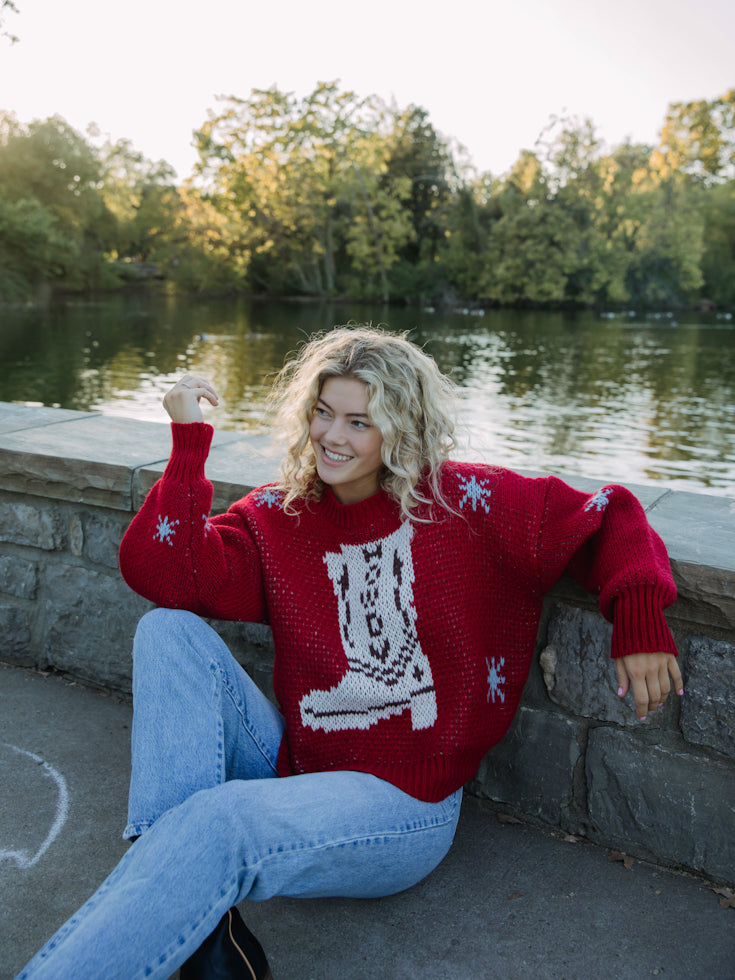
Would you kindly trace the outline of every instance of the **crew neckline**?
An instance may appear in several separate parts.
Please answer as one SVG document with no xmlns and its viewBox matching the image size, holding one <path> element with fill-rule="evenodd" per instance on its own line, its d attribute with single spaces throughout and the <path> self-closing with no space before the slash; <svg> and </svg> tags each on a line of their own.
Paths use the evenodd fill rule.
<svg viewBox="0 0 735 980">
<path fill-rule="evenodd" d="M 396 526 L 400 521 L 400 508 L 396 501 L 382 488 L 363 500 L 348 504 L 344 504 L 339 501 L 330 487 L 325 485 L 322 497 L 316 506 L 320 509 L 324 518 L 344 528 L 360 529 L 369 526 L 390 523 Z"/>
</svg>

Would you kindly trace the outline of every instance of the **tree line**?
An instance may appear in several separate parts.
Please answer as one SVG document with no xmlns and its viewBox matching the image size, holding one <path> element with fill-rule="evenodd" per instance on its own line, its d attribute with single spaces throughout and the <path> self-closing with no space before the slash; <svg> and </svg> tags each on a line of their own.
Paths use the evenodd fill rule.
<svg viewBox="0 0 735 980">
<path fill-rule="evenodd" d="M 478 305 L 638 305 L 660 307 L 696 303 L 735 306 L 735 88 L 716 99 L 670 104 L 656 145 L 626 143 L 610 149 L 602 145 L 590 120 L 552 118 L 532 150 L 523 150 L 508 174 L 476 173 L 462 148 L 435 130 L 425 108 L 388 106 L 376 97 L 363 98 L 332 83 L 321 83 L 304 99 L 273 88 L 223 100 L 194 135 L 199 158 L 190 178 L 179 182 L 167 162 L 148 160 L 126 140 L 112 141 L 91 130 L 83 136 L 59 116 L 24 124 L 8 113 L 0 115 L 0 300 L 32 299 L 41 283 L 69 290 L 110 289 L 151 276 L 184 290 L 275 295 L 323 296 L 416 303 L 449 302 Z"/>
</svg>

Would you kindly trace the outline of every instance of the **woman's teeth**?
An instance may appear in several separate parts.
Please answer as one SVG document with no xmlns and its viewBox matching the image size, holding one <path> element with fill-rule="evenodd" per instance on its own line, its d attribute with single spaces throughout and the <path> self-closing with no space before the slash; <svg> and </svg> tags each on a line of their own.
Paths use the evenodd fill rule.
<svg viewBox="0 0 735 980">
<path fill-rule="evenodd" d="M 349 460 L 351 458 L 350 456 L 338 454 L 330 451 L 323 446 L 323 451 L 327 458 L 333 461 L 340 462 Z"/>
</svg>

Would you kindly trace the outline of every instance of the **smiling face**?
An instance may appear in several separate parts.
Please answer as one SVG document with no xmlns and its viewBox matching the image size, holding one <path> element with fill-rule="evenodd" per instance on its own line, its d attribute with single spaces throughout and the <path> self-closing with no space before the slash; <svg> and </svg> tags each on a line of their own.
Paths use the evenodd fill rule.
<svg viewBox="0 0 735 980">
<path fill-rule="evenodd" d="M 325 381 L 313 413 L 310 429 L 310 439 L 316 458 L 317 472 L 323 482 L 331 487 L 338 500 L 344 504 L 356 503 L 374 494 L 379 488 L 379 476 L 383 465 L 381 456 L 382 436 L 378 428 L 371 421 L 368 415 L 368 388 L 366 383 L 351 377 L 333 377 Z"/>
</svg>

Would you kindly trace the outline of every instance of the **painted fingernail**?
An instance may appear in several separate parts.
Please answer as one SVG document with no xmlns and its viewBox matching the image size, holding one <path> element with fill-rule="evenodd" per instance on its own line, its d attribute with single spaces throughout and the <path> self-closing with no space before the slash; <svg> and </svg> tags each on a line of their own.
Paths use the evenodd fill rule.
<svg viewBox="0 0 735 980">
<path fill-rule="evenodd" d="M 646 720 L 647 716 L 642 716 L 639 720 L 642 722 Z"/>
<path fill-rule="evenodd" d="M 681 696 L 684 694 L 684 690 L 683 688 L 678 691 L 678 695 Z"/>
<path fill-rule="evenodd" d="M 622 687 L 619 687 L 617 693 L 620 698 L 623 694 L 623 690 Z"/>
</svg>

